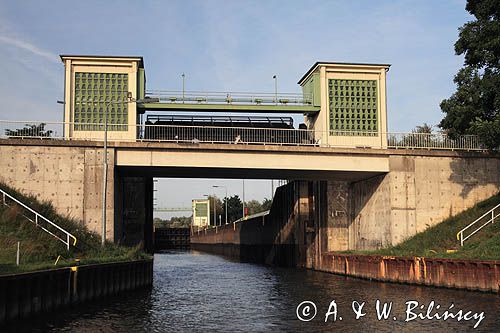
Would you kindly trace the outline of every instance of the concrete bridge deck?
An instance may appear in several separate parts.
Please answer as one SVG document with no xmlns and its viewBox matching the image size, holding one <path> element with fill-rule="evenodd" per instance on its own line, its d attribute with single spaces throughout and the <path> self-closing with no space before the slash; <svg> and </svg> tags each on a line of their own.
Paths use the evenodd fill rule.
<svg viewBox="0 0 500 333">
<path fill-rule="evenodd" d="M 491 153 L 476 151 L 460 151 L 417 149 L 401 149 L 343 148 L 310 146 L 227 144 L 154 142 L 112 142 L 107 143 L 114 156 L 113 165 L 127 169 L 132 173 L 144 175 L 146 170 L 149 176 L 207 177 L 242 178 L 319 179 L 337 177 L 352 181 L 363 179 L 389 172 L 389 156 L 425 156 L 458 158 L 467 157 L 492 157 Z M 99 141 L 35 139 L 0 139 L 0 145 L 5 146 L 82 147 L 97 149 L 102 148 L 103 143 Z"/>
</svg>

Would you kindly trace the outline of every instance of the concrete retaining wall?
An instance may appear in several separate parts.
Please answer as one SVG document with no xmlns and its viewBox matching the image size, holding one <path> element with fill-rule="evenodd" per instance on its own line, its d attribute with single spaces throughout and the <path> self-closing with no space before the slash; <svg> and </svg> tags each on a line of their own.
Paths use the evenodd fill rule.
<svg viewBox="0 0 500 333">
<path fill-rule="evenodd" d="M 408 153 L 399 155 L 389 155 L 389 173 L 354 182 L 335 180 L 328 180 L 328 218 L 327 223 L 328 251 L 361 250 L 370 250 L 398 244 L 404 240 L 452 216 L 457 214 L 500 192 L 500 158 L 494 155 L 464 154 L 453 157 L 429 153 L 428 156 Z"/>
<path fill-rule="evenodd" d="M 388 257 L 368 255 L 354 255 L 330 253 L 323 254 L 322 266 L 320 270 L 337 274 L 373 280 L 414 284 L 463 289 L 497 292 L 500 292 L 500 261 L 478 261 L 447 259 Z"/>
<path fill-rule="evenodd" d="M 238 223 L 233 223 L 214 228 L 206 229 L 192 233 L 191 238 L 191 248 L 195 250 L 226 256 L 244 262 L 249 262 L 281 266 L 295 266 L 299 250 L 298 246 L 295 242 L 293 237 L 280 237 L 279 223 L 271 223 L 269 219 L 264 217 L 257 218 Z"/>
<path fill-rule="evenodd" d="M 60 146 L 50 145 L 51 141 L 44 141 L 44 146 L 23 145 L 22 140 L 15 145 L 8 145 L 0 144 L 0 181 L 24 193 L 35 196 L 39 201 L 49 201 L 60 215 L 68 216 L 84 223 L 88 229 L 101 235 L 102 207 L 103 151 L 102 144 L 94 143 L 87 146 Z M 114 173 L 115 155 L 113 149 L 108 149 L 108 159 L 107 216 L 107 239 L 113 239 L 114 233 Z"/>
<path fill-rule="evenodd" d="M 73 269 L 67 268 L 0 276 L 0 324 L 25 318 L 41 313 L 46 313 L 57 309 L 135 289 L 151 286 L 153 277 L 153 260 L 142 260 L 138 261 L 79 266 Z"/>
<path fill-rule="evenodd" d="M 313 212 L 311 199 L 314 188 L 311 182 L 301 181 L 295 181 L 277 189 L 269 215 L 249 219 L 242 222 L 225 225 L 192 233 L 191 238 L 191 248 L 213 253 L 226 255 L 239 260 L 281 266 L 314 268 L 316 260 L 317 248 L 315 244 L 319 235 L 315 226 L 317 220 Z"/>
<path fill-rule="evenodd" d="M 22 140 L 0 140 L 0 181 L 27 195 L 34 195 L 38 200 L 50 202 L 59 214 L 80 221 L 91 231 L 102 234 L 102 191 L 103 169 L 103 151 L 102 144 L 98 142 L 82 142 L 73 144 L 64 142 L 59 146 L 56 141 L 43 141 L 43 145 L 24 145 Z M 151 177 L 127 177 L 119 173 L 115 166 L 115 150 L 111 146 L 108 150 L 107 193 L 107 214 L 106 235 L 107 239 L 124 245 L 133 246 L 143 242 L 146 251 L 153 252 L 153 235 L 152 216 L 153 186 Z"/>
</svg>

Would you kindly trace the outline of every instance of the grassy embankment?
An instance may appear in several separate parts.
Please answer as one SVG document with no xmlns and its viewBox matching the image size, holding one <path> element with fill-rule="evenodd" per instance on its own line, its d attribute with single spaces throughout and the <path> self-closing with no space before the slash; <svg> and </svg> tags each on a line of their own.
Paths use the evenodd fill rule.
<svg viewBox="0 0 500 333">
<path fill-rule="evenodd" d="M 404 241 L 397 246 L 371 251 L 348 251 L 343 253 L 371 254 L 393 256 L 412 256 L 442 258 L 470 259 L 485 260 L 500 260 L 500 221 L 488 225 L 476 234 L 466 241 L 464 246 L 460 248 L 460 244 L 456 237 L 458 231 L 495 206 L 500 203 L 500 193 L 455 216 L 451 217 L 436 225 Z M 454 248 L 457 251 L 452 253 L 446 251 Z"/>
<path fill-rule="evenodd" d="M 66 245 L 36 226 L 20 214 L 22 210 L 15 204 L 7 207 L 0 203 L 0 274 L 14 273 L 44 269 L 58 268 L 75 264 L 75 259 L 80 259 L 80 264 L 99 263 L 140 259 L 150 257 L 143 253 L 139 246 L 131 248 L 108 243 L 102 248 L 100 235 L 90 232 L 80 223 L 70 218 L 58 215 L 50 203 L 40 202 L 33 197 L 22 195 L 14 190 L 0 183 L 0 187 L 16 198 L 74 235 L 77 239 L 76 247 L 71 247 L 68 253 Z M 16 266 L 17 241 L 20 241 L 20 266 Z M 54 265 L 59 254 L 61 259 Z"/>
</svg>

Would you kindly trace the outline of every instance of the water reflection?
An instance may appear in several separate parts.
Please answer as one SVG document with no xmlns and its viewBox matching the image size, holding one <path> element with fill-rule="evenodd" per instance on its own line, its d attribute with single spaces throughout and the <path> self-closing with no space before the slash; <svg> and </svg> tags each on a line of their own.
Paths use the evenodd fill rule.
<svg viewBox="0 0 500 333">
<path fill-rule="evenodd" d="M 86 332 L 90 331 L 107 332 L 203 332 L 211 331 L 236 332 L 304 332 L 358 331 L 399 332 L 445 332 L 470 331 L 476 321 L 469 322 L 416 320 L 404 323 L 406 301 L 413 300 L 426 305 L 433 300 L 441 305 L 443 311 L 453 302 L 455 307 L 476 312 L 485 311 L 485 318 L 477 330 L 483 332 L 497 332 L 500 328 L 499 310 L 500 304 L 498 295 L 424 287 L 379 283 L 341 277 L 326 273 L 282 268 L 275 268 L 243 263 L 236 263 L 217 256 L 191 252 L 174 252 L 155 255 L 154 285 L 151 291 L 134 292 L 127 295 L 85 305 L 48 317 L 44 317 L 9 328 L 18 331 Z M 301 322 L 296 317 L 296 306 L 304 300 L 313 301 L 317 307 L 317 316 L 311 322 Z M 393 310 L 389 320 L 377 321 L 375 310 L 375 302 L 378 298 L 383 302 L 393 302 Z M 365 302 L 364 310 L 367 315 L 356 321 L 350 304 L 354 301 Z M 325 314 L 332 299 L 338 306 L 337 321 L 324 322 Z"/>
</svg>

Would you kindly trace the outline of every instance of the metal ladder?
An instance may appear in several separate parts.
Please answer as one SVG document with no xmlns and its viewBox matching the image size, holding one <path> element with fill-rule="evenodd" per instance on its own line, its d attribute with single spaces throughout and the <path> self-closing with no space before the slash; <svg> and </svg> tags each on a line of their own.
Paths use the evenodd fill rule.
<svg viewBox="0 0 500 333">
<path fill-rule="evenodd" d="M 26 214 L 22 214 L 25 218 L 34 223 L 35 225 L 59 240 L 66 245 L 68 251 L 71 245 L 76 247 L 77 238 L 73 235 L 67 231 L 45 217 L 29 207 L 6 192 L 0 188 L 0 192 L 2 195 L 2 202 L 4 206 L 11 207 L 7 201 L 8 199 L 14 202 L 33 214 L 34 217 L 27 216 Z M 53 232 L 47 229 L 48 225 L 54 227 L 57 231 Z M 63 235 L 56 235 L 55 232 L 62 234 Z"/>
<path fill-rule="evenodd" d="M 479 231 L 484 227 L 489 224 L 493 224 L 495 220 L 500 216 L 500 203 L 488 211 L 471 223 L 457 233 L 457 240 L 459 240 L 462 247 L 464 242 Z M 481 224 L 466 235 L 465 232 L 470 229 L 478 223 Z"/>
</svg>

